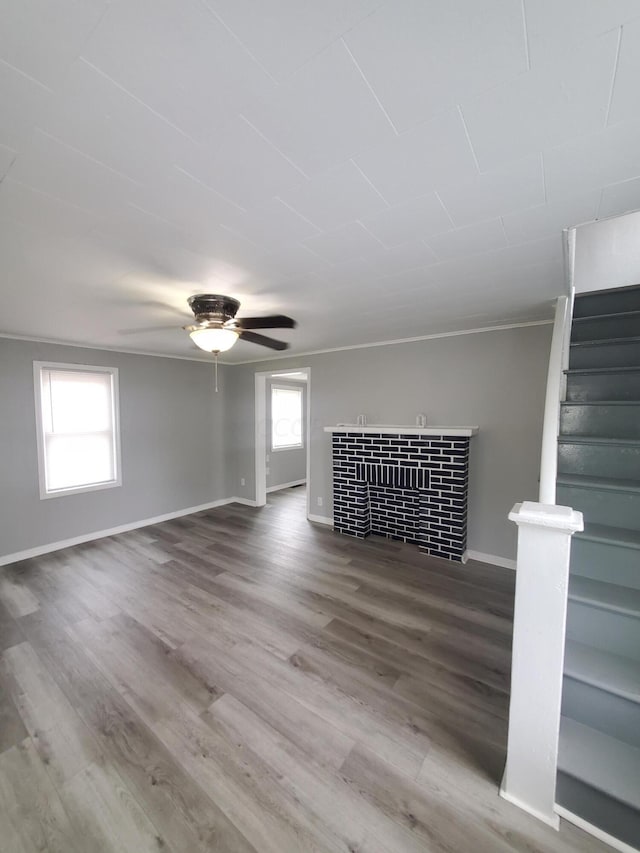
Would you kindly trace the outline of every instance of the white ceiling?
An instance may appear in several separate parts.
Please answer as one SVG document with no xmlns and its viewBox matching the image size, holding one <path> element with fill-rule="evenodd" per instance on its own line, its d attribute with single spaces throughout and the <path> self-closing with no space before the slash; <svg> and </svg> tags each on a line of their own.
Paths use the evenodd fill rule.
<svg viewBox="0 0 640 853">
<path fill-rule="evenodd" d="M 299 352 L 549 318 L 552 298 L 564 289 L 561 228 L 640 207 L 640 128 L 638 90 L 640 75 L 640 0 L 179 0 L 0 0 L 0 217 L 1 333 L 142 351 L 199 357 L 180 325 L 189 320 L 186 297 L 200 291 L 225 293 L 241 300 L 240 314 L 286 313 L 300 321 L 298 329 L 275 333 Z M 270 357 L 272 352 L 241 341 L 224 358 L 241 361 Z"/>
</svg>

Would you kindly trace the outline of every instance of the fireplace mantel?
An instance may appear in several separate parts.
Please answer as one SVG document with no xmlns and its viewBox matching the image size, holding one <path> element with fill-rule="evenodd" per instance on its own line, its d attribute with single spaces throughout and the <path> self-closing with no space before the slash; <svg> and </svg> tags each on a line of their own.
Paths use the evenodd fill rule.
<svg viewBox="0 0 640 853">
<path fill-rule="evenodd" d="M 421 427 L 406 425 L 372 424 L 365 425 L 351 424 L 339 424 L 324 427 L 324 431 L 329 433 L 380 434 L 439 436 L 459 436 L 470 437 L 477 434 L 480 429 L 476 426 L 435 426 Z"/>
</svg>

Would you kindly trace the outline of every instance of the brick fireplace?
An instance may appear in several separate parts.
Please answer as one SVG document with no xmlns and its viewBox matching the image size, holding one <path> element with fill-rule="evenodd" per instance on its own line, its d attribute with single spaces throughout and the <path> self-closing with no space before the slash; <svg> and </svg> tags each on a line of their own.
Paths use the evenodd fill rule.
<svg viewBox="0 0 640 853">
<path fill-rule="evenodd" d="M 334 515 L 335 532 L 362 538 L 375 534 L 417 544 L 421 550 L 431 555 L 460 562 L 465 560 L 470 437 L 478 430 L 472 427 L 429 428 L 348 426 L 324 428 L 332 434 Z"/>
</svg>

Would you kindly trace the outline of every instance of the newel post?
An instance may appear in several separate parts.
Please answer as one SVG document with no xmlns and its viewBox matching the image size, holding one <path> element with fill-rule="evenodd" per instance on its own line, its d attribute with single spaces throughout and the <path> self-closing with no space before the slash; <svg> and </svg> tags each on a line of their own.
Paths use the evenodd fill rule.
<svg viewBox="0 0 640 853">
<path fill-rule="evenodd" d="M 518 524 L 517 574 L 516 583 L 507 761 L 500 791 L 501 796 L 557 829 L 560 821 L 554 811 L 561 703 L 571 536 L 584 528 L 582 514 L 568 507 L 528 502 L 514 505 L 508 518 Z"/>
</svg>

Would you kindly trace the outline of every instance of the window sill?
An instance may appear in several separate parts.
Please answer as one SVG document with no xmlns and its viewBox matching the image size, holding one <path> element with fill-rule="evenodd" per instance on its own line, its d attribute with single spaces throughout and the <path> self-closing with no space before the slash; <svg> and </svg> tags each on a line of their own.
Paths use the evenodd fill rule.
<svg viewBox="0 0 640 853">
<path fill-rule="evenodd" d="M 111 481 L 89 485 L 74 487 L 52 491 L 45 491 L 41 489 L 40 494 L 40 499 L 42 500 L 91 492 L 114 488 L 122 486 L 122 480 Z"/>
</svg>

